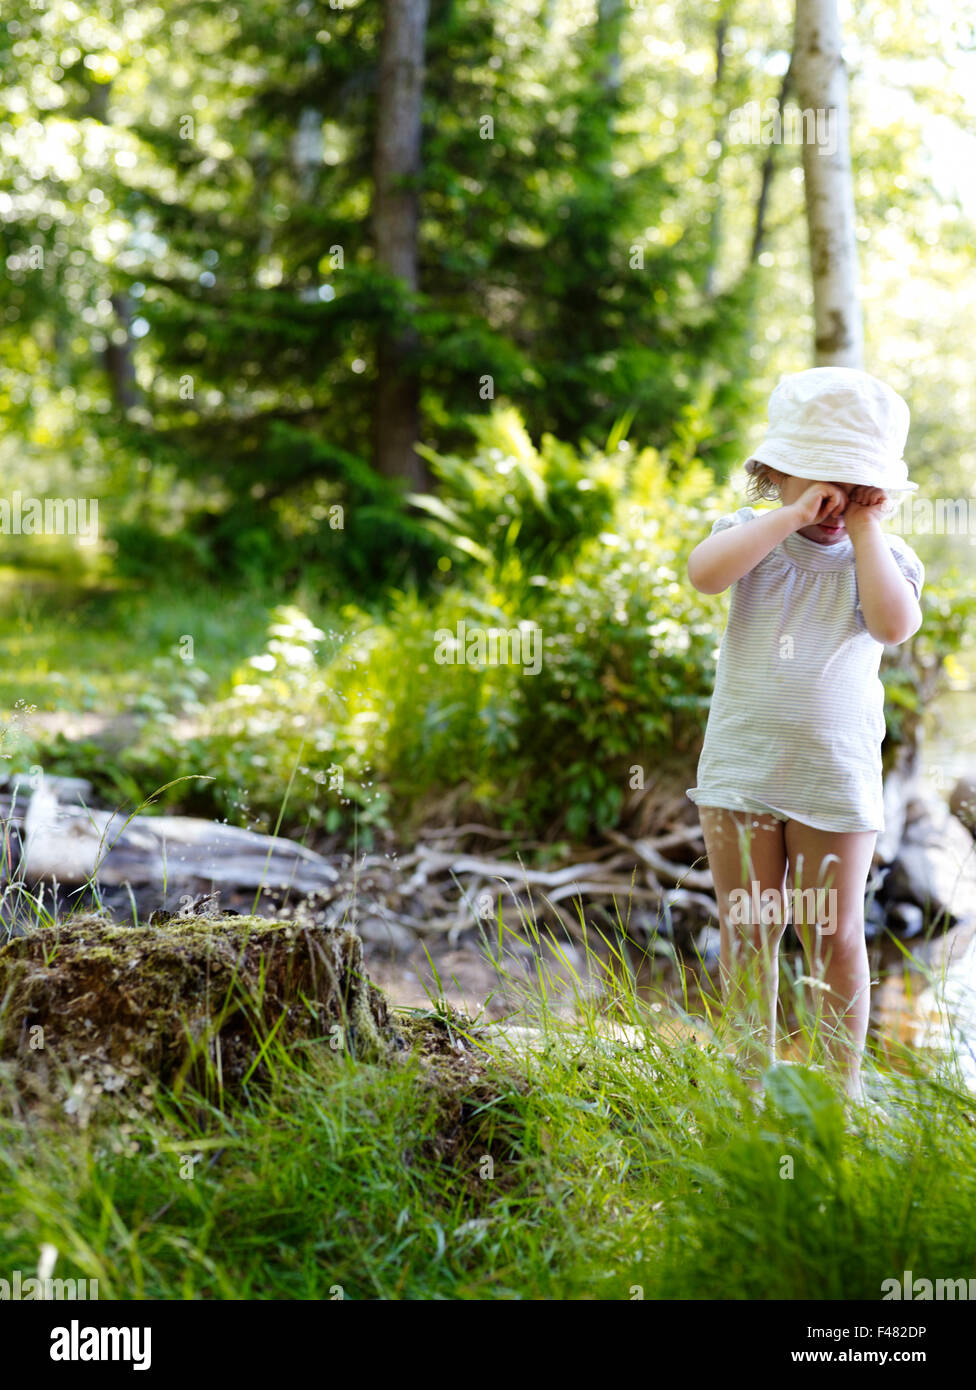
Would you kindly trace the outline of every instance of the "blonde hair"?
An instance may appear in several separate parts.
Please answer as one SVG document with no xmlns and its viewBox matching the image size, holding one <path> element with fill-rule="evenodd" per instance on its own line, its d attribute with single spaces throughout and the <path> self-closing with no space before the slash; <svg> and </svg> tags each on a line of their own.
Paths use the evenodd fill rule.
<svg viewBox="0 0 976 1390">
<path fill-rule="evenodd" d="M 746 492 L 747 497 L 751 502 L 780 501 L 780 490 L 779 483 L 783 475 L 769 465 L 751 457 L 745 464 L 745 471 L 749 476 Z"/>
<path fill-rule="evenodd" d="M 785 475 L 766 463 L 751 457 L 743 466 L 749 479 L 746 489 L 746 496 L 750 502 L 781 501 L 780 483 Z M 881 512 L 882 517 L 888 518 L 897 508 L 897 504 L 886 491 L 886 499 Z"/>
</svg>

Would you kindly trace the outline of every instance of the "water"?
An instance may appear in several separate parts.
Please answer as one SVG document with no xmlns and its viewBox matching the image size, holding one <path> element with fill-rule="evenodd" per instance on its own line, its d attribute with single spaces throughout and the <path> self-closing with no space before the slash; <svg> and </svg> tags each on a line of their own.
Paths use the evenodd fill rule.
<svg viewBox="0 0 976 1390">
<path fill-rule="evenodd" d="M 914 1041 L 916 1046 L 945 1052 L 954 1047 L 964 1079 L 971 1089 L 976 1090 L 976 967 L 976 933 L 947 974 L 945 981 L 936 988 L 926 988 L 919 999 L 916 1011 L 917 1019 Z"/>
<path fill-rule="evenodd" d="M 910 943 L 910 947 L 927 969 L 919 970 L 904 962 L 891 961 L 874 999 L 874 1029 L 879 1038 L 896 1040 L 919 1050 L 945 1054 L 955 1051 L 965 1083 L 976 1092 L 976 922 L 959 925 L 930 943 Z M 926 794 L 947 798 L 958 778 L 967 777 L 976 782 L 976 688 L 949 690 L 927 713 L 923 724 L 920 775 Z"/>
<path fill-rule="evenodd" d="M 927 791 L 947 796 L 958 777 L 967 776 L 976 780 L 976 688 L 970 690 L 952 689 L 943 694 L 926 713 L 923 723 L 923 736 L 921 744 L 921 775 Z"/>
</svg>

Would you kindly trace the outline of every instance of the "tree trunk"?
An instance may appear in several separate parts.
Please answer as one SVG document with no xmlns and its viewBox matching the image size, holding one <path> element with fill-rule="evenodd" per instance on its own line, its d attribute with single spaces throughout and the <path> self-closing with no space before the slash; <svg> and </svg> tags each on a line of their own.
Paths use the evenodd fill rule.
<svg viewBox="0 0 976 1390">
<path fill-rule="evenodd" d="M 142 397 L 138 386 L 132 351 L 131 325 L 133 317 L 133 306 L 129 295 L 123 291 L 113 291 L 108 295 L 115 314 L 115 337 L 109 329 L 108 343 L 102 354 L 102 360 L 107 375 L 114 404 L 122 410 L 127 410 L 141 403 Z M 112 82 L 93 83 L 90 89 L 89 102 L 83 114 L 108 125 L 113 124 L 109 106 L 112 89 Z"/>
<path fill-rule="evenodd" d="M 775 170 L 774 156 L 776 147 L 775 143 L 770 143 L 762 165 L 760 190 L 755 213 L 753 238 L 750 254 L 750 264 L 757 262 L 764 246 L 769 195 Z M 792 70 L 792 60 L 783 77 L 777 101 L 777 109 L 782 116 L 790 90 Z"/>
<path fill-rule="evenodd" d="M 614 103 L 619 101 L 621 82 L 621 62 L 620 43 L 622 26 L 625 14 L 624 0 L 598 0 L 596 31 L 597 44 L 601 57 L 602 69 L 600 83 L 603 90 Z"/>
<path fill-rule="evenodd" d="M 424 53 L 429 0 L 384 0 L 384 23 L 379 69 L 378 111 L 374 153 L 373 234 L 377 265 L 401 280 L 408 291 L 417 291 L 419 195 L 414 181 L 421 168 L 421 126 L 424 71 Z M 416 332 L 410 328 L 381 332 L 378 343 L 374 466 L 383 476 L 401 478 L 414 490 L 426 490 L 430 482 L 426 467 L 413 447 L 419 435 L 419 378 L 409 359 L 416 346 Z"/>
<path fill-rule="evenodd" d="M 802 156 L 815 314 L 815 364 L 862 367 L 862 327 L 858 288 L 858 265 L 850 152 L 846 70 L 841 51 L 841 30 L 836 0 L 796 0 L 793 78 L 803 124 Z"/>
<path fill-rule="evenodd" d="M 129 296 L 121 292 L 113 292 L 110 296 L 118 327 L 125 336 L 120 342 L 110 338 L 103 355 L 106 371 L 109 377 L 113 399 L 116 405 L 124 410 L 139 404 L 141 400 L 131 349 L 132 304 Z"/>
<path fill-rule="evenodd" d="M 719 146 L 719 152 L 711 165 L 711 186 L 714 191 L 709 229 L 709 256 L 703 292 L 710 297 L 714 295 L 721 234 L 721 173 L 724 144 L 725 120 L 719 117 L 713 141 Z M 717 19 L 715 29 L 715 73 L 713 85 L 713 94 L 717 111 L 722 99 L 721 89 L 724 71 L 724 49 L 728 24 L 727 16 L 723 11 Z"/>
</svg>

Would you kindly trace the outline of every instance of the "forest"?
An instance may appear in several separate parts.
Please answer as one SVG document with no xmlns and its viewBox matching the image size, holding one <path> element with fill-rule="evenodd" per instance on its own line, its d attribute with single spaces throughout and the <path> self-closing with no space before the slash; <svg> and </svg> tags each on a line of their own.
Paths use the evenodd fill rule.
<svg viewBox="0 0 976 1390">
<path fill-rule="evenodd" d="M 0 679 L 0 1281 L 96 1281 L 101 1300 L 660 1300 L 799 1304 L 789 1347 L 826 1302 L 881 1299 L 884 1280 L 968 1278 L 974 1269 L 976 1141 L 976 606 L 973 584 L 976 381 L 965 361 L 976 311 L 976 14 L 940 0 L 801 0 L 775 8 L 749 0 L 296 0 L 9 0 L 0 15 L 0 421 L 0 614 L 7 657 Z M 842 497 L 884 703 L 875 787 L 884 816 L 851 909 L 871 980 L 859 1104 L 847 1103 L 830 1070 L 845 1032 L 794 920 L 773 973 L 773 1050 L 751 1087 L 732 1002 L 719 858 L 692 798 L 729 630 L 750 576 L 699 587 L 692 555 L 721 520 L 751 505 L 758 525 L 799 501 L 749 489 L 751 451 L 767 448 L 778 384 L 827 367 L 881 381 L 911 409 L 904 455 L 913 491 L 890 484 L 887 512 L 862 524 L 919 561 L 918 626 L 896 643 L 873 633 L 857 497 Z M 831 461 L 829 433 L 803 482 L 870 484 Z M 750 715 L 762 719 L 780 674 L 756 680 Z M 812 511 L 776 553 L 811 545 Z M 776 636 L 810 649 L 784 606 Z M 806 826 L 846 834 L 820 804 Z"/>
</svg>

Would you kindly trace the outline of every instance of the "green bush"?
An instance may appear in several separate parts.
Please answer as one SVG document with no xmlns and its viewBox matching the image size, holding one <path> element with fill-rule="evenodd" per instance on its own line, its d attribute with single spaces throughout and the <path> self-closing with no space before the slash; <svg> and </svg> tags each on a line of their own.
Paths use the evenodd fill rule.
<svg viewBox="0 0 976 1390">
<path fill-rule="evenodd" d="M 576 837 L 604 828 L 617 819 L 634 765 L 645 770 L 667 756 L 692 754 L 700 735 L 713 676 L 720 601 L 695 594 L 683 577 L 684 558 L 720 510 L 710 472 L 694 466 L 675 481 L 667 458 L 649 449 L 638 454 L 618 436 L 602 454 L 590 449 L 585 467 L 574 452 L 549 439 L 537 455 L 510 409 L 478 422 L 479 450 L 467 465 L 453 459 L 442 513 L 431 524 L 451 553 L 443 557 L 444 578 L 434 592 L 394 591 L 380 620 L 351 605 L 342 610 L 343 631 L 325 631 L 295 606 L 276 609 L 265 648 L 238 667 L 219 700 L 204 709 L 194 737 L 181 736 L 175 716 L 160 717 L 119 760 L 142 795 L 178 776 L 213 775 L 190 794 L 191 805 L 211 800 L 226 815 L 273 827 L 287 797 L 282 824 L 340 829 L 356 818 L 361 828 L 421 818 L 446 796 L 457 814 L 469 813 L 538 835 L 562 825 Z M 539 670 L 524 650 L 522 664 L 449 659 L 458 654 L 459 623 L 470 633 L 519 632 L 540 644 Z M 186 802 L 185 783 L 167 795 Z"/>
<path fill-rule="evenodd" d="M 626 474 L 617 446 L 622 441 L 623 423 L 614 430 L 604 452 L 585 443 L 580 453 L 546 433 L 536 450 L 516 409 L 500 403 L 490 415 L 469 417 L 477 446 L 471 458 L 441 455 L 430 449 L 420 448 L 439 484 L 437 494 L 412 494 L 410 501 L 428 516 L 428 528 L 458 560 L 467 556 L 506 574 L 508 556 L 517 555 L 521 571 L 543 570 L 547 573 L 566 567 L 582 544 L 612 523 Z"/>
<path fill-rule="evenodd" d="M 926 708 L 947 685 L 951 678 L 966 675 L 957 658 L 971 643 L 973 624 L 973 605 L 970 581 L 953 566 L 935 582 L 928 574 L 923 592 L 924 623 L 912 639 L 894 648 L 886 648 L 881 674 L 885 688 L 887 735 L 884 752 L 886 769 L 893 762 L 899 745 L 914 743 Z"/>
<path fill-rule="evenodd" d="M 381 614 L 341 604 L 322 620 L 310 596 L 274 608 L 265 646 L 242 662 L 206 704 L 195 701 L 183 669 L 155 670 L 147 707 L 152 716 L 137 740 L 99 770 L 104 784 L 137 800 L 176 778 L 213 778 L 177 784 L 160 800 L 293 834 L 309 827 L 335 832 L 394 825 L 404 837 L 425 819 L 470 816 L 539 838 L 564 834 L 581 839 L 616 824 L 629 790 L 667 763 L 692 780 L 713 683 L 726 597 L 699 595 L 686 580 L 685 559 L 718 516 L 742 503 L 700 463 L 650 450 L 635 451 L 617 429 L 604 449 L 578 454 L 548 437 L 536 451 L 513 410 L 502 406 L 476 423 L 477 447 L 470 460 L 430 458 L 443 479 L 442 493 L 424 504 L 441 577 L 428 587 L 389 591 Z M 890 700 L 887 753 L 912 735 L 918 716 L 942 679 L 943 664 L 966 641 L 972 605 L 962 586 L 928 580 L 925 625 L 914 641 L 886 654 L 883 672 Z M 530 644 L 507 663 L 468 647 L 494 630 Z M 69 772 L 72 754 L 62 741 L 48 756 L 36 749 L 31 760 Z"/>
</svg>

